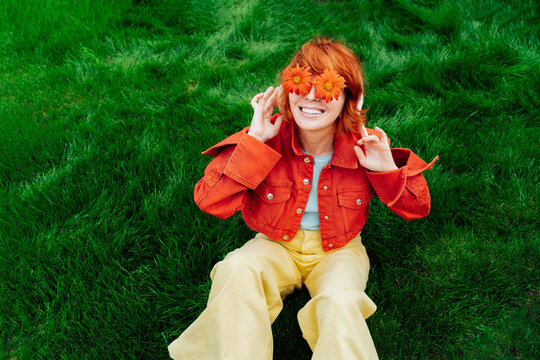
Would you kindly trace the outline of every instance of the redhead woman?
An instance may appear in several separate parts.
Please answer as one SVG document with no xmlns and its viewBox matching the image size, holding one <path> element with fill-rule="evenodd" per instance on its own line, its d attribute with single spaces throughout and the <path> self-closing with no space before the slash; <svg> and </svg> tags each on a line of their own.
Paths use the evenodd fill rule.
<svg viewBox="0 0 540 360">
<path fill-rule="evenodd" d="M 368 218 L 369 203 L 375 193 L 391 211 L 408 220 L 427 216 L 430 210 L 430 195 L 422 172 L 432 167 L 435 159 L 429 165 L 408 149 L 391 147 L 383 129 L 367 129 L 361 106 L 364 92 L 360 62 L 352 50 L 341 43 L 327 39 L 317 38 L 302 46 L 281 75 L 282 85 L 276 90 L 271 87 L 251 100 L 254 113 L 251 126 L 225 139 L 202 153 L 214 157 L 195 189 L 195 201 L 203 211 L 224 219 L 240 210 L 247 225 L 256 232 L 255 236 L 214 266 L 211 272 L 212 285 L 206 309 L 169 347 L 171 358 L 186 360 L 271 360 L 273 352 L 271 325 L 281 311 L 285 296 L 305 285 L 312 297 L 298 313 L 298 321 L 304 337 L 313 351 L 312 360 L 344 360 L 377 359 L 377 353 L 365 320 L 375 312 L 376 306 L 365 292 L 370 264 L 360 233 Z M 276 107 L 281 113 L 272 115 Z"/>
</svg>

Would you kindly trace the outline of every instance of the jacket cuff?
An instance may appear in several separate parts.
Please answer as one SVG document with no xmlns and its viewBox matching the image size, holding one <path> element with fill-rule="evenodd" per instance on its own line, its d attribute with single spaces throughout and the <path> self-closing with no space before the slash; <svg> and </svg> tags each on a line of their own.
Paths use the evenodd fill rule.
<svg viewBox="0 0 540 360">
<path fill-rule="evenodd" d="M 223 173 L 234 180 L 251 189 L 255 189 L 267 176 L 272 169 L 280 159 L 281 155 L 276 151 L 257 139 L 244 132 L 240 139 L 224 169 Z"/>
<path fill-rule="evenodd" d="M 400 198 L 407 184 L 407 179 L 419 174 L 426 170 L 431 168 L 438 159 L 438 156 L 429 163 L 427 163 L 420 158 L 409 149 L 395 148 L 391 149 L 393 157 L 398 169 L 386 172 L 375 172 L 365 171 L 369 180 L 380 200 L 388 206 L 394 205 Z"/>
</svg>

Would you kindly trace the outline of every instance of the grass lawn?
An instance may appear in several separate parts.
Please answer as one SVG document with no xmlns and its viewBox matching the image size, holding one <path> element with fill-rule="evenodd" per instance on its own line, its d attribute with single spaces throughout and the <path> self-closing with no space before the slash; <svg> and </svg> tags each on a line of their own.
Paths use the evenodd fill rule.
<svg viewBox="0 0 540 360">
<path fill-rule="evenodd" d="M 340 1 L 278 0 L 115 0 L 3 0 L 0 4 L 0 312 L 0 359 L 168 359 L 167 347 L 204 309 L 210 286 L 209 272 L 214 264 L 253 235 L 239 214 L 223 221 L 201 212 L 193 202 L 193 188 L 210 159 L 200 152 L 250 123 L 252 95 L 276 84 L 276 76 L 301 44 L 320 33 L 349 43 L 365 63 L 368 127 L 381 126 L 397 147 L 409 147 L 427 161 L 439 154 L 437 166 L 425 173 L 432 194 L 432 213 L 424 219 L 406 223 L 374 199 L 370 219 L 362 234 L 372 265 L 367 292 L 379 307 L 368 323 L 381 359 L 537 359 L 540 353 L 538 332 L 540 315 L 538 206 L 540 118 L 540 6 L 537 1 L 453 0 Z M 311 353 L 296 322 L 296 313 L 309 297 L 305 289 L 287 297 L 284 310 L 274 325 L 275 360 L 310 359 Z"/>
</svg>

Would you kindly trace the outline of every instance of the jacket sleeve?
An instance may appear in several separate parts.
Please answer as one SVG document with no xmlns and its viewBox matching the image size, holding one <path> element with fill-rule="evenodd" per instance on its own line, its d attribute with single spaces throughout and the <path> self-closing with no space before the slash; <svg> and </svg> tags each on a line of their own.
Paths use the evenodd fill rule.
<svg viewBox="0 0 540 360">
<path fill-rule="evenodd" d="M 434 158 L 429 164 L 421 159 L 409 149 L 395 148 L 391 149 L 393 157 L 398 169 L 381 173 L 366 171 L 367 177 L 381 201 L 391 210 L 406 220 L 410 220 L 427 216 L 429 214 L 431 206 L 431 200 L 427 183 L 422 173 L 423 171 L 431 168 L 438 159 L 438 157 Z"/>
<path fill-rule="evenodd" d="M 255 189 L 266 177 L 281 157 L 279 153 L 270 147 L 251 136 L 247 134 L 248 128 L 231 136 L 202 153 L 216 157 L 206 167 L 203 178 L 195 185 L 194 198 L 197 205 L 205 212 L 223 219 L 231 216 L 237 211 L 242 209 L 244 202 L 244 196 L 247 189 Z"/>
</svg>

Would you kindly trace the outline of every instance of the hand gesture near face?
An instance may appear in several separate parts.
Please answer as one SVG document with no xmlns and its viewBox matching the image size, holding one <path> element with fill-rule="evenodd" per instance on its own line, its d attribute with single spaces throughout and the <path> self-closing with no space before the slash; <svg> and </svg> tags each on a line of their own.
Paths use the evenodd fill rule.
<svg viewBox="0 0 540 360">
<path fill-rule="evenodd" d="M 277 105 L 277 101 L 279 88 L 275 90 L 273 87 L 269 87 L 265 93 L 258 94 L 251 100 L 251 104 L 254 110 L 254 113 L 248 134 L 258 139 L 259 141 L 264 142 L 276 136 L 278 133 L 283 120 L 283 116 L 279 116 L 273 125 L 270 120 L 273 114 L 273 110 Z"/>
<path fill-rule="evenodd" d="M 369 135 L 364 125 L 361 125 L 360 129 L 361 139 L 356 143 L 359 145 L 353 146 L 360 164 L 367 169 L 376 172 L 383 172 L 398 169 L 393 159 L 387 137 L 384 131 L 376 126 L 375 130 L 379 133 L 380 137 L 376 135 Z M 365 151 L 365 155 L 360 146 L 364 144 Z"/>
</svg>

